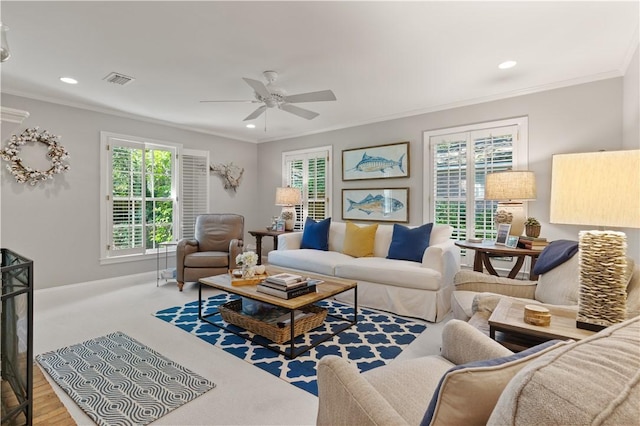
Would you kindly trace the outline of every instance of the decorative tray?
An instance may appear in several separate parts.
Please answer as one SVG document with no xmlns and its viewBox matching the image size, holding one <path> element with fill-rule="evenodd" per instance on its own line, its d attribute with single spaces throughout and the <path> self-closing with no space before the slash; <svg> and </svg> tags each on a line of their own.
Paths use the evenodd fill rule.
<svg viewBox="0 0 640 426">
<path fill-rule="evenodd" d="M 268 274 L 257 274 L 250 278 L 235 277 L 230 271 L 229 273 L 230 277 L 232 286 L 245 286 L 256 285 L 263 280 L 267 278 Z"/>
</svg>

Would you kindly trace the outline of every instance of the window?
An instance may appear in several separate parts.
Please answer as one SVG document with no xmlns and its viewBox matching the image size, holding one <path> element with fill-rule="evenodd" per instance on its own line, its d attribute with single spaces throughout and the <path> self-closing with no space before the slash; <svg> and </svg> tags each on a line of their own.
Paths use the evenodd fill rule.
<svg viewBox="0 0 640 426">
<path fill-rule="evenodd" d="M 330 146 L 304 150 L 283 152 L 283 186 L 288 186 L 300 188 L 302 193 L 302 205 L 296 207 L 296 222 L 294 226 L 294 230 L 301 230 L 307 217 L 317 220 L 322 220 L 329 216 L 331 210 L 329 195 L 331 191 L 331 174 L 329 169 L 332 150 Z"/>
<path fill-rule="evenodd" d="M 424 187 L 428 189 L 429 196 L 425 197 L 424 220 L 440 224 L 448 224 L 454 227 L 453 239 L 461 240 L 475 237 L 493 239 L 496 233 L 494 218 L 497 201 L 484 200 L 484 187 L 486 174 L 499 171 L 523 169 L 527 169 L 527 117 L 455 128 L 424 132 L 425 164 L 431 164 L 431 173 L 426 173 Z"/>
<path fill-rule="evenodd" d="M 185 232 L 192 236 L 196 214 L 207 211 L 208 201 L 208 151 L 186 151 L 179 163 L 181 145 L 103 132 L 101 138 L 103 157 L 101 188 L 102 193 L 101 224 L 102 259 L 125 259 L 137 255 L 155 253 L 160 243 L 180 239 Z"/>
</svg>

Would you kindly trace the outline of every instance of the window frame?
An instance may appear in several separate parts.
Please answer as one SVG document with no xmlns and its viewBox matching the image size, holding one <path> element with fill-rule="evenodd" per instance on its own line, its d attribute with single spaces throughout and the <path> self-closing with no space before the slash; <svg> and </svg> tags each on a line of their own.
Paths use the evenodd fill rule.
<svg viewBox="0 0 640 426">
<path fill-rule="evenodd" d="M 323 146 L 282 152 L 282 163 L 281 167 L 282 179 L 282 186 L 289 186 L 289 170 L 287 166 L 287 162 L 292 159 L 301 159 L 306 161 L 310 158 L 318 158 L 317 153 L 326 153 L 325 188 L 325 209 L 324 218 L 331 217 L 332 207 L 331 202 L 333 169 L 332 168 L 332 145 Z M 297 215 L 294 230 L 302 230 L 307 217 L 309 209 L 308 186 L 308 166 L 303 177 L 302 200 L 301 209 L 296 208 Z"/>
<path fill-rule="evenodd" d="M 178 193 L 180 186 L 181 163 L 178 159 L 182 150 L 182 144 L 178 143 L 103 131 L 100 132 L 101 166 L 100 171 L 101 175 L 100 180 L 100 264 L 108 264 L 144 260 L 156 257 L 159 247 L 154 249 L 132 249 L 118 255 L 111 255 L 109 248 L 112 239 L 109 234 L 111 213 L 110 208 L 112 203 L 111 196 L 112 168 L 111 164 L 112 150 L 110 149 L 113 145 L 137 148 L 140 147 L 144 152 L 148 149 L 155 149 L 160 148 L 172 151 L 172 166 L 174 170 L 171 180 L 172 186 L 173 210 L 174 214 L 172 223 L 174 239 L 181 237 L 175 233 L 180 232 L 180 207 Z M 143 245 L 147 242 L 143 239 Z M 146 167 L 143 172 L 146 174 Z"/>
<path fill-rule="evenodd" d="M 476 132 L 486 132 L 496 128 L 515 127 L 515 135 L 512 152 L 513 153 L 512 164 L 513 170 L 528 170 L 528 117 L 524 116 L 453 127 L 423 131 L 423 162 L 424 166 L 423 179 L 424 196 L 423 201 L 423 219 L 424 223 L 435 221 L 434 213 L 435 207 L 435 169 L 435 156 L 433 138 L 441 137 L 458 134 L 467 134 L 467 147 L 472 148 L 473 141 L 472 134 Z M 466 174 L 467 188 L 475 186 L 475 162 L 470 161 L 474 149 L 467 149 L 467 170 Z M 476 196 L 474 191 L 467 190 L 465 205 L 468 206 L 484 199 Z M 466 226 L 466 235 L 460 237 L 466 239 L 474 236 L 475 226 Z M 463 264 L 469 265 L 473 263 L 463 252 Z M 528 204 L 523 204 L 525 215 L 528 215 Z M 470 164 L 474 169 L 469 168 Z"/>
</svg>

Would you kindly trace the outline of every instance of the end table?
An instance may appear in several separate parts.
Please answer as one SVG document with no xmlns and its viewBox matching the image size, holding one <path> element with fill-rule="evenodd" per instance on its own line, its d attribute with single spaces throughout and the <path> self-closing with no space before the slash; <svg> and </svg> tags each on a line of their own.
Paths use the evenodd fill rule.
<svg viewBox="0 0 640 426">
<path fill-rule="evenodd" d="M 267 236 L 273 237 L 274 250 L 277 250 L 278 246 L 278 236 L 285 233 L 294 231 L 286 231 L 264 230 L 252 230 L 248 231 L 250 235 L 254 236 L 256 241 L 256 249 L 258 257 L 258 265 L 262 265 L 262 237 Z"/>
</svg>

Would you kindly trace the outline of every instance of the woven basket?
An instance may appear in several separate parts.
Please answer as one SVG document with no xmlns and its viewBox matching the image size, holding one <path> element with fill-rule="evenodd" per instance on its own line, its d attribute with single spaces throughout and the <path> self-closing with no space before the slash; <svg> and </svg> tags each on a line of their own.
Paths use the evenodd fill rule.
<svg viewBox="0 0 640 426">
<path fill-rule="evenodd" d="M 234 300 L 220 306 L 219 311 L 223 320 L 228 323 L 232 324 L 264 337 L 278 344 L 281 344 L 289 341 L 291 336 L 291 326 L 289 325 L 281 328 L 274 324 L 270 324 L 256 319 L 250 316 L 242 314 L 242 300 Z M 313 312 L 316 314 L 295 321 L 294 333 L 296 337 L 321 325 L 327 317 L 327 310 L 313 305 L 309 305 L 301 309 L 305 312 Z"/>
</svg>

